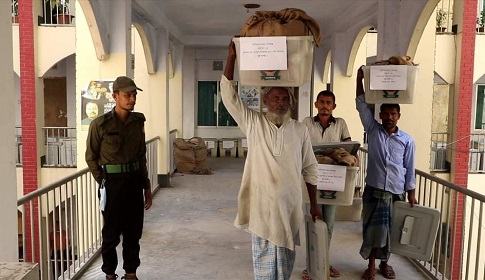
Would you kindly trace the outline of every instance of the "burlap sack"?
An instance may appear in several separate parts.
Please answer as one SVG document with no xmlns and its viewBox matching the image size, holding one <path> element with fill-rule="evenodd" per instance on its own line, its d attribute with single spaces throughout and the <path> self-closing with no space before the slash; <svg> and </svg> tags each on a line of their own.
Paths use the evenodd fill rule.
<svg viewBox="0 0 485 280">
<path fill-rule="evenodd" d="M 324 150 L 321 155 L 316 155 L 317 162 L 321 164 L 333 164 L 347 166 L 357 166 L 358 164 L 357 158 L 346 151 L 345 149 L 341 148 L 331 148 Z"/>
<path fill-rule="evenodd" d="M 192 146 L 187 143 L 183 138 L 176 138 L 173 143 L 174 149 L 174 162 L 178 172 L 185 173 L 191 173 L 195 168 L 195 157 L 194 152 Z"/>
<path fill-rule="evenodd" d="M 186 141 L 181 138 L 176 138 L 173 143 L 174 147 L 175 159 L 175 165 L 178 171 L 182 173 L 205 174 L 213 174 L 207 166 L 206 160 L 207 150 L 205 142 L 202 138 L 198 137 L 194 137 Z"/>
<path fill-rule="evenodd" d="M 391 57 L 389 58 L 390 59 L 377 61 L 373 64 L 376 65 L 403 65 L 414 66 L 419 65 L 413 62 L 411 57 L 409 56 L 399 55 L 395 55 Z"/>
<path fill-rule="evenodd" d="M 289 8 L 278 11 L 258 11 L 246 21 L 241 30 L 241 36 L 248 37 L 273 36 L 304 36 L 313 35 L 316 46 L 318 47 L 321 39 L 320 28 L 317 22 L 302 10 L 293 8 Z"/>
</svg>

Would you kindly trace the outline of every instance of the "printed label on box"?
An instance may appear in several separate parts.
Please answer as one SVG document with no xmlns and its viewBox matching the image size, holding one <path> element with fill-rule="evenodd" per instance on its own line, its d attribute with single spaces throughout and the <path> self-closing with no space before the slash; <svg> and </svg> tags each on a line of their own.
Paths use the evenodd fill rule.
<svg viewBox="0 0 485 280">
<path fill-rule="evenodd" d="M 214 141 L 205 141 L 205 142 L 207 149 L 211 149 L 215 147 Z"/>
<path fill-rule="evenodd" d="M 390 90 L 388 91 L 407 90 L 407 65 L 388 65 L 384 66 L 370 66 L 370 90 Z"/>
<path fill-rule="evenodd" d="M 232 141 L 223 141 L 223 148 L 226 149 L 234 148 L 235 144 L 234 146 L 234 141 L 230 140 Z"/>
<path fill-rule="evenodd" d="M 322 190 L 344 191 L 345 187 L 345 182 L 347 169 L 346 166 L 333 165 L 325 164 L 318 164 L 318 174 L 317 189 Z"/>
<path fill-rule="evenodd" d="M 269 37 L 240 37 L 240 58 L 238 62 L 240 65 L 240 70 L 287 70 L 287 50 L 286 37 L 280 36 L 273 36 Z"/>
<path fill-rule="evenodd" d="M 248 147 L 247 140 L 245 137 L 243 140 L 242 138 L 242 142 L 241 145 L 243 148 L 247 148 Z"/>
</svg>

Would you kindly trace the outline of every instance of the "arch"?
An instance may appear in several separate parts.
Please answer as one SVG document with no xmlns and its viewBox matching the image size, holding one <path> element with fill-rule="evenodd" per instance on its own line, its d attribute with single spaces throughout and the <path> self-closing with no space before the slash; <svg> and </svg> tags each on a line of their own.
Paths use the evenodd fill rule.
<svg viewBox="0 0 485 280">
<path fill-rule="evenodd" d="M 157 44 L 156 38 L 158 38 L 156 31 L 152 26 L 137 20 L 133 20 L 133 25 L 140 37 L 145 57 L 147 68 L 147 72 L 150 74 L 154 74 L 156 71 L 156 65 L 158 65 Z"/>
<path fill-rule="evenodd" d="M 368 30 L 372 28 L 373 26 L 368 25 L 360 29 L 357 33 L 353 41 L 353 43 L 350 49 L 347 66 L 346 67 L 346 75 L 351 77 L 353 72 L 354 74 L 354 68 L 356 56 L 365 35 L 367 34 Z"/>
<path fill-rule="evenodd" d="M 416 53 L 418 45 L 429 19 L 433 14 L 434 10 L 440 1 L 441 0 L 434 0 L 430 1 L 427 1 L 422 10 L 417 20 L 413 31 L 409 40 L 409 44 L 407 50 L 407 54 L 412 57 L 414 57 Z"/>
<path fill-rule="evenodd" d="M 102 21 L 103 16 L 101 14 L 102 11 L 108 11 L 110 1 L 98 1 L 82 0 L 78 0 L 79 5 L 82 9 L 90 31 L 97 58 L 101 61 L 109 59 L 109 41 L 107 21 Z"/>
</svg>

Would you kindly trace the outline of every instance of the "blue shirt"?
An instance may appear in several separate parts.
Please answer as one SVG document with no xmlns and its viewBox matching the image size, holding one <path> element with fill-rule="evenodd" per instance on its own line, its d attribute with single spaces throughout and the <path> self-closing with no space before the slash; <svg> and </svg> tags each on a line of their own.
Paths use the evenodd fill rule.
<svg viewBox="0 0 485 280">
<path fill-rule="evenodd" d="M 413 138 L 406 133 L 398 129 L 396 132 L 389 135 L 380 123 L 376 121 L 366 103 L 364 95 L 361 95 L 356 98 L 356 106 L 365 130 L 368 136 L 368 163 L 366 180 L 366 184 L 376 188 L 388 191 L 394 194 L 402 194 L 406 191 L 415 189 L 416 182 L 415 175 L 415 144 Z"/>
</svg>

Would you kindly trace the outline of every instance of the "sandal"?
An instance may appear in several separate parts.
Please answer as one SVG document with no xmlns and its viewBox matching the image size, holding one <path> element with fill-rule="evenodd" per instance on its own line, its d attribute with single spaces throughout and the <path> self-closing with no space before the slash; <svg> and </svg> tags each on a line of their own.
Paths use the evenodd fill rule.
<svg viewBox="0 0 485 280">
<path fill-rule="evenodd" d="M 335 268 L 332 266 L 331 265 L 329 269 L 330 273 L 330 277 L 335 278 L 337 278 L 341 276 L 339 271 Z"/>
<path fill-rule="evenodd" d="M 387 279 L 395 279 L 396 277 L 395 273 L 392 267 L 386 263 L 382 263 L 379 265 L 380 273 L 380 274 L 384 276 Z"/>
<path fill-rule="evenodd" d="M 308 274 L 307 270 L 305 270 L 307 269 L 303 270 L 302 275 L 302 280 L 312 280 L 312 279 Z"/>
<path fill-rule="evenodd" d="M 367 268 L 362 276 L 362 280 L 375 280 L 375 267 L 374 269 L 368 268 L 368 270 Z"/>
</svg>

